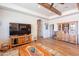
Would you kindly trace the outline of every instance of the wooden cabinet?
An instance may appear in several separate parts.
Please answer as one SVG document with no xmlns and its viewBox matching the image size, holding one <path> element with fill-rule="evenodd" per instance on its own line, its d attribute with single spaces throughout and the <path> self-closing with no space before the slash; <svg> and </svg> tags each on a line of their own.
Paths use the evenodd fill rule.
<svg viewBox="0 0 79 59">
<path fill-rule="evenodd" d="M 32 35 L 26 35 L 28 36 L 28 39 L 31 43 L 32 39 Z"/>
<path fill-rule="evenodd" d="M 11 48 L 15 46 L 24 44 L 30 42 L 32 42 L 32 35 L 30 34 L 28 35 L 16 36 L 10 36 L 10 42 L 9 47 Z"/>
<path fill-rule="evenodd" d="M 24 39 L 25 41 L 25 36 L 24 35 L 22 36 L 18 36 L 19 42 L 18 40 L 19 44 L 24 44 L 25 43 Z"/>
</svg>

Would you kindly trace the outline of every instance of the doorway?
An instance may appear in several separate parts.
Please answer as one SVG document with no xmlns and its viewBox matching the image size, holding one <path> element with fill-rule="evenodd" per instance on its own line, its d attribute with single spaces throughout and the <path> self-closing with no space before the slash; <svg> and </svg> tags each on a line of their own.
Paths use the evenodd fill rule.
<svg viewBox="0 0 79 59">
<path fill-rule="evenodd" d="M 42 21 L 41 20 L 37 20 L 37 39 L 38 39 L 42 38 L 42 33 L 41 35 L 42 31 Z"/>
<path fill-rule="evenodd" d="M 53 38 L 54 34 L 54 24 L 51 24 L 50 27 L 50 38 Z"/>
</svg>

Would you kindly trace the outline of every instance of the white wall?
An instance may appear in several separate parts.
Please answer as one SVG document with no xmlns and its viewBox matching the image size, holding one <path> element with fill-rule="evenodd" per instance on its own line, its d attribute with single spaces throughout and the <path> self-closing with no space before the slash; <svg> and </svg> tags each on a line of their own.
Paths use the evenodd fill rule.
<svg viewBox="0 0 79 59">
<path fill-rule="evenodd" d="M 10 10 L 0 9 L 0 40 L 5 41 L 9 39 L 9 23 L 13 22 L 14 23 L 18 23 L 31 24 L 32 30 L 31 31 L 33 36 L 34 37 L 32 38 L 37 37 L 37 18 L 23 14 L 15 11 Z"/>
</svg>

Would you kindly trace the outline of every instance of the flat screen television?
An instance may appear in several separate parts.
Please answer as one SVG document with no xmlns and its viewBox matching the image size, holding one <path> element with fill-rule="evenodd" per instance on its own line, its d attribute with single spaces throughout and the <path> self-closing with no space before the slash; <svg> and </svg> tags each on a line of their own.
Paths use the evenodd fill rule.
<svg viewBox="0 0 79 59">
<path fill-rule="evenodd" d="M 31 34 L 31 24 L 26 24 L 14 23 L 10 23 L 10 28 L 9 26 L 10 31 L 10 35 L 22 35 L 27 34 Z"/>
</svg>

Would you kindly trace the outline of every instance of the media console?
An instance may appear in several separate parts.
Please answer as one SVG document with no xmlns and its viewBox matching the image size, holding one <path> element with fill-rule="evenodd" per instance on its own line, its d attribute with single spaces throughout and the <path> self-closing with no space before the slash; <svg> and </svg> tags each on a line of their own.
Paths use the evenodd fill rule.
<svg viewBox="0 0 79 59">
<path fill-rule="evenodd" d="M 9 36 L 10 40 L 9 43 L 10 41 L 9 46 L 10 48 L 20 45 L 28 43 L 32 41 L 31 28 L 31 24 L 26 24 L 22 23 L 24 24 L 20 23 L 10 23 L 9 26 L 10 24 L 9 31 L 10 29 L 9 33 L 10 37 Z"/>
<path fill-rule="evenodd" d="M 18 35 L 12 36 L 10 36 L 9 47 L 9 48 L 13 48 L 13 47 L 21 45 L 32 42 L 32 35 L 30 34 L 28 35 L 24 34 L 26 35 L 16 36 Z"/>
</svg>

